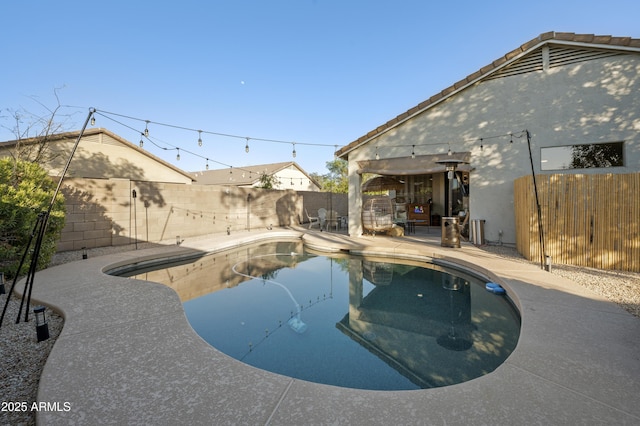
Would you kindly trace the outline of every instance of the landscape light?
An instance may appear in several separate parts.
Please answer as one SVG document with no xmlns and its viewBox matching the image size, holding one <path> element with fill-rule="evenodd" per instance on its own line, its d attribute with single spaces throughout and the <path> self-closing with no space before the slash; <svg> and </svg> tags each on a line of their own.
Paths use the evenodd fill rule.
<svg viewBox="0 0 640 426">
<path fill-rule="evenodd" d="M 48 325 L 45 312 L 45 306 L 39 306 L 35 307 L 33 311 L 35 315 L 36 326 L 37 340 L 39 342 L 49 339 L 49 334 Z"/>
</svg>

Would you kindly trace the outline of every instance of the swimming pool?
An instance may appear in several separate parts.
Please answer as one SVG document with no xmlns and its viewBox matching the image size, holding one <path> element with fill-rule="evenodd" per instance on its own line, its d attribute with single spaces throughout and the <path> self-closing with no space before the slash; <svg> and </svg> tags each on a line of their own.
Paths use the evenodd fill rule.
<svg viewBox="0 0 640 426">
<path fill-rule="evenodd" d="M 300 240 L 243 247 L 153 271 L 137 271 L 135 277 L 163 283 L 175 289 L 181 297 L 186 314 L 194 330 L 211 345 L 232 357 L 252 366 L 299 379 L 345 387 L 381 390 L 404 390 L 446 386 L 470 380 L 495 370 L 515 348 L 519 336 L 520 324 L 518 313 L 507 298 L 486 292 L 483 280 L 472 275 L 421 262 L 368 258 L 343 254 L 327 256 L 305 249 Z"/>
</svg>

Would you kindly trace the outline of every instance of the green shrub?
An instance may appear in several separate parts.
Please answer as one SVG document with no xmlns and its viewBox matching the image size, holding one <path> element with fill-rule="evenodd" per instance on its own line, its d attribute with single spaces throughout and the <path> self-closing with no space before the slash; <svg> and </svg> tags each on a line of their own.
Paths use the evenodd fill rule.
<svg viewBox="0 0 640 426">
<path fill-rule="evenodd" d="M 35 225 L 39 213 L 47 210 L 52 199 L 57 184 L 48 176 L 46 171 L 38 164 L 10 158 L 0 158 L 0 270 L 9 278 L 16 276 L 18 266 Z M 47 230 L 41 246 L 38 262 L 38 269 L 42 269 L 48 265 L 56 249 L 56 243 L 64 226 L 65 218 L 65 206 L 62 194 L 58 194 L 49 217 Z M 29 255 L 19 275 L 26 274 L 30 264 L 31 252 L 35 244 L 36 237 L 34 236 Z"/>
</svg>

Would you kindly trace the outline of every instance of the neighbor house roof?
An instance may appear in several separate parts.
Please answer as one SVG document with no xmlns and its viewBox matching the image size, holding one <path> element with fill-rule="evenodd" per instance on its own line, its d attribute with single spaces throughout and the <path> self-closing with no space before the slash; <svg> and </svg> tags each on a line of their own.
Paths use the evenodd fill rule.
<svg viewBox="0 0 640 426">
<path fill-rule="evenodd" d="M 213 185 L 222 185 L 249 186 L 258 183 L 262 174 L 273 175 L 292 166 L 296 168 L 301 173 L 317 186 L 317 182 L 312 178 L 295 162 L 282 162 L 276 163 L 237 167 L 239 168 L 230 168 L 193 172 L 191 174 L 198 184 Z"/>
<path fill-rule="evenodd" d="M 102 134 L 106 135 L 121 143 L 127 147 L 140 153 L 159 163 L 163 166 L 168 168 L 192 180 L 193 180 L 193 176 L 187 172 L 157 157 L 145 150 L 114 133 L 104 128 L 92 128 L 84 130 L 83 137 L 85 137 Z M 70 131 L 72 132 L 67 132 L 49 135 L 48 138 L 49 143 L 64 140 L 76 140 L 81 132 L 79 131 Z M 42 138 L 40 137 L 33 137 L 24 139 L 0 142 L 0 149 L 5 148 L 10 148 L 19 142 L 22 144 L 31 144 L 40 142 Z"/>
<path fill-rule="evenodd" d="M 640 53 L 640 39 L 625 37 L 613 37 L 609 35 L 578 34 L 572 33 L 546 32 L 542 34 L 484 67 L 452 85 L 414 107 L 392 119 L 361 137 L 338 150 L 335 154 L 340 157 L 348 156 L 348 153 L 378 136 L 436 105 L 481 80 L 487 79 L 503 71 L 531 53 L 548 44 L 596 49 L 613 50 L 621 52 L 631 52 Z M 519 73 L 517 69 L 510 74 L 505 72 L 505 76 Z M 561 62 L 567 60 L 560 57 Z"/>
</svg>

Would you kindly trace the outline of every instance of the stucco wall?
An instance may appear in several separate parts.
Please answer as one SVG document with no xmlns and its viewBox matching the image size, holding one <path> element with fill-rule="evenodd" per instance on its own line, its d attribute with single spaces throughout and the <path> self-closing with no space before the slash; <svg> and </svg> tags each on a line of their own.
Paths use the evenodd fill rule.
<svg viewBox="0 0 640 426">
<path fill-rule="evenodd" d="M 62 190 L 66 200 L 67 209 L 66 222 L 58 247 L 59 251 L 114 245 L 132 244 L 136 241 L 145 242 L 175 241 L 178 235 L 180 239 L 220 232 L 243 232 L 249 229 L 295 225 L 303 215 L 302 197 L 292 190 L 271 190 L 217 186 L 191 185 L 137 181 L 125 179 L 90 179 L 72 178 L 65 179 Z M 135 189 L 137 198 L 132 198 Z"/>
<path fill-rule="evenodd" d="M 415 155 L 445 153 L 450 148 L 455 152 L 469 151 L 472 155 L 470 181 L 470 219 L 485 219 L 485 233 L 488 240 L 515 244 L 515 225 L 513 211 L 513 182 L 517 177 L 532 174 L 526 138 L 513 138 L 513 144 L 508 136 L 492 137 L 528 129 L 532 135 L 531 146 L 535 172 L 540 174 L 540 149 L 544 147 L 603 142 L 625 141 L 625 166 L 606 169 L 582 169 L 563 173 L 629 173 L 640 171 L 640 56 L 631 54 L 589 61 L 477 83 L 370 141 L 361 147 L 349 153 L 350 195 L 356 194 L 359 179 L 354 174 L 358 168 L 356 161 L 374 159 L 377 150 L 381 158 L 405 157 L 410 155 L 415 143 Z M 350 210 L 358 209 L 357 200 L 350 200 Z M 359 231 L 355 222 L 349 233 Z"/>
<path fill-rule="evenodd" d="M 141 181 L 168 182 L 188 184 L 192 182 L 191 177 L 175 168 L 171 165 L 148 153 L 143 149 L 101 129 L 92 129 L 83 136 L 78 146 L 66 176 L 70 177 L 91 178 L 122 178 Z M 64 139 L 50 141 L 48 147 L 48 153 L 40 164 L 53 176 L 60 176 L 76 141 L 77 136 Z M 0 146 L 0 156 L 9 156 L 16 146 Z"/>
</svg>

